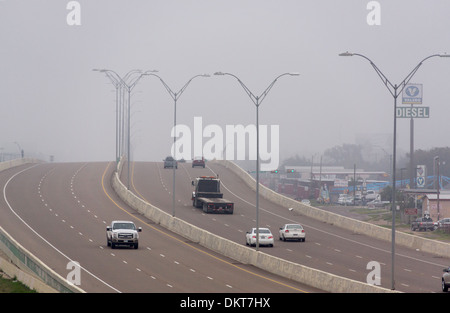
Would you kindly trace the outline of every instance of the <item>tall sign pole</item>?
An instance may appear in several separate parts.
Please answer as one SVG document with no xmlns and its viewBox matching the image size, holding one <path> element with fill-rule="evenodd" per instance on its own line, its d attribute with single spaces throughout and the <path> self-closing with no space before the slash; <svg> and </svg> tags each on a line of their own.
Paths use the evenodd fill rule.
<svg viewBox="0 0 450 313">
<path fill-rule="evenodd" d="M 411 111 L 413 111 L 414 104 L 422 104 L 423 96 L 423 84 L 408 84 L 402 93 L 402 104 L 411 104 Z M 414 164 L 414 118 L 415 117 L 411 116 L 410 121 L 410 162 L 409 179 L 410 183 L 409 185 L 411 189 L 414 189 L 416 186 L 415 178 L 416 172 Z"/>
</svg>

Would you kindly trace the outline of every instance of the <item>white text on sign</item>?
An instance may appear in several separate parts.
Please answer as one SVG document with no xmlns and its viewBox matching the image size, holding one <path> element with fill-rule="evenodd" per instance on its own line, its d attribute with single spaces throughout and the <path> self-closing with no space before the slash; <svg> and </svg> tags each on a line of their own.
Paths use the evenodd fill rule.
<svg viewBox="0 0 450 313">
<path fill-rule="evenodd" d="M 430 112 L 429 107 L 397 107 L 396 110 L 396 117 L 399 118 L 429 118 L 430 116 Z"/>
</svg>

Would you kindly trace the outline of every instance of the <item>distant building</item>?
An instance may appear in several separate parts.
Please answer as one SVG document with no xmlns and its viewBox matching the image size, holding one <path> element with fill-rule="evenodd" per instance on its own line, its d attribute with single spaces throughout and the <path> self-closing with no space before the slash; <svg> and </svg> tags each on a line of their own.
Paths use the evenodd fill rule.
<svg viewBox="0 0 450 313">
<path fill-rule="evenodd" d="M 347 169 L 342 166 L 285 166 L 278 171 L 273 171 L 260 176 L 260 183 L 275 191 L 297 199 L 316 199 L 320 196 L 327 201 L 337 201 L 338 194 L 345 193 L 351 193 L 354 191 L 359 194 L 363 193 L 367 190 L 373 190 L 378 191 L 381 187 L 387 185 L 388 174 L 382 171 L 376 172 L 367 172 L 361 169 Z M 355 188 L 350 186 L 354 178 L 361 183 Z M 323 196 L 324 191 L 327 196 Z"/>
<path fill-rule="evenodd" d="M 437 221 L 439 219 L 446 218 L 450 218 L 450 194 L 444 193 L 440 193 L 439 198 L 439 211 L 438 213 L 437 197 L 437 193 L 431 193 L 425 195 L 423 199 L 422 206 L 422 214 L 424 215 L 429 214 L 433 221 Z"/>
</svg>

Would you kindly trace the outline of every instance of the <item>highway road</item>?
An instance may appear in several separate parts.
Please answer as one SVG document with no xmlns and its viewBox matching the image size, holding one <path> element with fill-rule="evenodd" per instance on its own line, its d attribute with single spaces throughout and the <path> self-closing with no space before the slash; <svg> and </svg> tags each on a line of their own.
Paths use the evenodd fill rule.
<svg viewBox="0 0 450 313">
<path fill-rule="evenodd" d="M 87 292 L 122 293 L 136 292 L 175 293 L 292 293 L 321 292 L 313 288 L 271 274 L 249 265 L 240 264 L 206 249 L 156 225 L 123 203 L 115 194 L 110 185 L 110 179 L 116 163 L 100 162 L 96 163 L 61 163 L 27 164 L 0 172 L 0 184 L 3 194 L 0 200 L 0 225 L 23 246 L 64 278 L 68 276 L 73 268 L 67 266 L 69 262 L 76 261 L 81 265 L 80 287 Z M 139 249 L 112 249 L 106 246 L 106 225 L 116 219 L 132 220 L 141 228 Z M 159 187 L 148 195 L 153 198 L 156 191 L 158 204 L 167 204 L 170 198 L 161 182 L 167 180 L 168 171 L 159 171 L 156 163 L 137 165 L 147 172 L 136 177 L 141 191 L 154 186 Z M 197 212 L 180 204 L 178 210 L 191 219 L 206 220 Z M 184 188 L 183 199 L 188 197 L 190 188 Z M 182 185 L 191 181 L 184 175 Z"/>
<path fill-rule="evenodd" d="M 381 274 L 380 281 L 382 287 L 391 289 L 391 243 L 348 231 L 295 213 L 268 201 L 260 197 L 259 227 L 269 227 L 276 237 L 275 247 L 260 247 L 261 251 L 304 265 L 344 277 L 365 282 L 373 267 L 368 267 L 369 262 L 374 261 L 380 264 Z M 192 168 L 190 163 L 180 163 L 176 173 L 176 198 L 175 215 L 197 226 L 239 243 L 245 244 L 245 232 L 255 225 L 255 193 L 233 173 L 220 165 L 209 162 L 207 168 Z M 397 245 L 395 263 L 395 290 L 410 293 L 424 292 L 428 293 L 441 292 L 441 282 L 442 269 L 450 265 L 450 258 L 437 257 L 423 252 L 405 248 Z M 133 162 L 130 183 L 131 189 L 140 197 L 172 215 L 172 169 L 164 169 L 161 162 Z M 193 189 L 191 182 L 196 176 L 209 176 L 218 174 L 224 184 L 222 190 L 224 198 L 235 202 L 234 215 L 208 214 L 192 206 L 191 195 Z M 286 242 L 278 241 L 278 229 L 285 223 L 301 223 L 306 229 L 306 242 Z M 122 181 L 127 182 L 126 165 L 122 174 Z"/>
</svg>

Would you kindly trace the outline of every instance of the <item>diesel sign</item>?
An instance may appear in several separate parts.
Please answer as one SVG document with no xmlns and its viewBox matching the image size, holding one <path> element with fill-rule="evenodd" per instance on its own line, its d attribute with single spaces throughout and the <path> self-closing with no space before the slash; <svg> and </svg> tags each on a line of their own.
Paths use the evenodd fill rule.
<svg viewBox="0 0 450 313">
<path fill-rule="evenodd" d="M 429 118 L 430 116 L 430 112 L 429 107 L 397 107 L 396 112 L 396 117 L 399 118 Z"/>
</svg>

